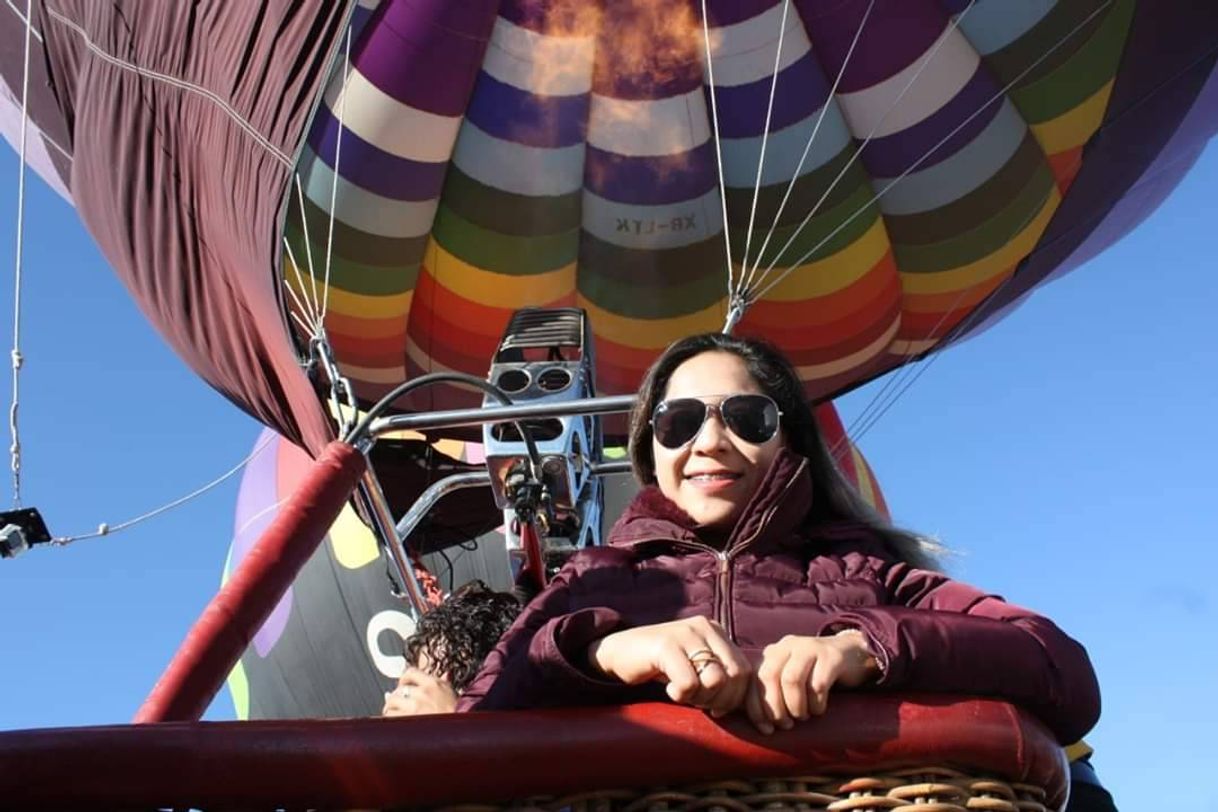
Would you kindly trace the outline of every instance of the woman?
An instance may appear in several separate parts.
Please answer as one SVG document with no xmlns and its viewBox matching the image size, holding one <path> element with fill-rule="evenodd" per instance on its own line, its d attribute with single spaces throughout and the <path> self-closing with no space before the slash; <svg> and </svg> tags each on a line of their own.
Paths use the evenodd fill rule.
<svg viewBox="0 0 1218 812">
<path fill-rule="evenodd" d="M 760 341 L 709 333 L 679 341 L 665 351 L 645 379 L 631 424 L 630 453 L 636 477 L 646 486 L 612 529 L 606 547 L 579 552 L 511 627 L 463 697 L 460 709 L 490 709 L 637 701 L 662 695 L 720 716 L 741 709 L 763 734 L 824 712 L 833 687 L 942 691 L 1001 697 L 1032 710 L 1064 743 L 1078 740 L 1099 718 L 1098 687 L 1085 651 L 1047 619 L 935 572 L 928 547 L 915 536 L 883 526 L 839 475 L 819 435 L 797 377 L 785 358 Z"/>
</svg>

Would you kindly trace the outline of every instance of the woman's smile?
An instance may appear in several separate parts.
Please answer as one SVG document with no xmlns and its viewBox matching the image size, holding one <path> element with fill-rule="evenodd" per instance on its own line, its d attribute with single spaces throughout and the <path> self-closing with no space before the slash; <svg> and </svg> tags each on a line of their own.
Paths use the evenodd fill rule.
<svg viewBox="0 0 1218 812">
<path fill-rule="evenodd" d="M 730 527 L 753 495 L 778 452 L 787 442 L 781 429 L 765 442 L 756 444 L 743 441 L 726 426 L 718 409 L 708 409 L 693 438 L 676 448 L 669 448 L 652 439 L 656 480 L 662 493 L 691 517 L 700 526 L 722 530 Z M 711 406 L 719 406 L 731 394 L 765 394 L 741 358 L 731 353 L 711 351 L 690 358 L 675 369 L 664 393 L 664 399 L 695 398 Z"/>
</svg>

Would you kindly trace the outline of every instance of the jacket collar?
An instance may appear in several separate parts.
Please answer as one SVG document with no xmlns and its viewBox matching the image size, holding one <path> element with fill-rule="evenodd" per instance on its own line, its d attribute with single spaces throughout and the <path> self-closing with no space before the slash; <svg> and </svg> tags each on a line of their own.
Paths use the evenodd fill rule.
<svg viewBox="0 0 1218 812">
<path fill-rule="evenodd" d="M 812 503 L 813 489 L 806 458 L 786 449 L 779 452 L 767 473 L 741 514 L 723 549 L 730 553 L 746 544 L 752 549 L 781 543 L 789 538 L 804 519 Z M 649 542 L 663 542 L 707 544 L 699 535 L 697 525 L 691 517 L 663 495 L 654 484 L 641 490 L 609 532 L 608 545 L 618 547 L 630 547 Z"/>
</svg>

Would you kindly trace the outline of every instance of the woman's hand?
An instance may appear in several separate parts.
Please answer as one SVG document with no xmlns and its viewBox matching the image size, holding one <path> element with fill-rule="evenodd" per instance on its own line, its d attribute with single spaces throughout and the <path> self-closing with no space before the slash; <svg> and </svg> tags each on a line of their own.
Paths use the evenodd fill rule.
<svg viewBox="0 0 1218 812">
<path fill-rule="evenodd" d="M 407 716 L 450 713 L 455 711 L 458 699 L 457 695 L 447 680 L 434 676 L 414 667 L 408 667 L 399 679 L 397 688 L 393 691 L 385 693 L 385 703 L 381 712 L 382 716 Z"/>
<path fill-rule="evenodd" d="M 666 693 L 675 702 L 704 709 L 716 718 L 737 709 L 744 701 L 752 672 L 751 666 L 736 645 L 731 642 L 718 624 L 704 617 L 698 616 L 665 623 L 639 627 L 611 634 L 588 646 L 588 662 L 596 671 L 629 685 L 636 685 L 651 681 L 666 682 Z"/>
<path fill-rule="evenodd" d="M 755 679 L 751 681 L 745 704 L 746 713 L 755 726 L 764 733 L 772 733 L 775 726 L 785 729 L 793 727 L 795 720 L 806 720 L 811 715 L 821 715 L 826 710 L 829 690 L 838 683 L 848 687 L 858 687 L 879 674 L 879 668 L 865 637 L 859 630 L 847 630 L 832 636 L 820 637 L 789 635 L 765 648 Z"/>
</svg>

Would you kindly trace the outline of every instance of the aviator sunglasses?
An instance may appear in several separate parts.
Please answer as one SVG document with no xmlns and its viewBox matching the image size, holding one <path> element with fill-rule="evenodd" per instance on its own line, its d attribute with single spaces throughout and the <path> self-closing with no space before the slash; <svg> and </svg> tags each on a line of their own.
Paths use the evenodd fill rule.
<svg viewBox="0 0 1218 812">
<path fill-rule="evenodd" d="M 709 404 L 697 398 L 678 398 L 661 402 L 654 411 L 651 422 L 655 439 L 662 446 L 669 449 L 677 449 L 693 441 L 698 436 L 711 411 L 716 412 L 727 429 L 739 439 L 749 444 L 760 445 L 774 437 L 778 430 L 782 413 L 773 399 L 763 394 L 736 394 L 725 397 L 719 404 Z"/>
</svg>

